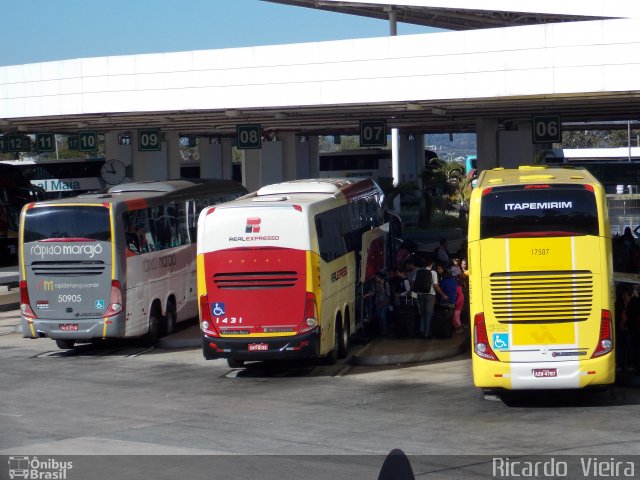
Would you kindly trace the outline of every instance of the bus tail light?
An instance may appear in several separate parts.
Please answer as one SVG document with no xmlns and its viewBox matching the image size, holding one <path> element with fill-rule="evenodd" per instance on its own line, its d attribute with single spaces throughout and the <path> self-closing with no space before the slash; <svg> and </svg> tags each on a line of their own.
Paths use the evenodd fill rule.
<svg viewBox="0 0 640 480">
<path fill-rule="evenodd" d="M 30 305 L 29 294 L 28 295 L 27 283 L 24 279 L 19 282 L 20 296 L 20 307 L 22 315 L 28 318 L 37 318 L 33 311 Z"/>
<path fill-rule="evenodd" d="M 304 311 L 304 316 L 303 321 L 299 329 L 298 333 L 304 333 L 312 330 L 317 327 L 318 323 L 318 312 L 316 299 L 315 295 L 311 292 L 306 292 Z"/>
<path fill-rule="evenodd" d="M 486 328 L 484 315 L 482 312 L 475 315 L 474 320 L 474 350 L 477 355 L 485 359 L 490 360 L 497 361 L 498 359 L 490 346 Z"/>
<path fill-rule="evenodd" d="M 601 315 L 601 322 L 598 342 L 595 350 L 591 357 L 592 358 L 596 358 L 611 352 L 613 348 L 612 327 L 612 316 L 610 311 L 603 309 Z"/>
<path fill-rule="evenodd" d="M 210 306 L 207 295 L 201 295 L 200 298 L 201 329 L 203 333 L 209 336 L 219 336 L 219 335 L 215 328 L 211 319 L 211 311 Z"/>
<path fill-rule="evenodd" d="M 123 309 L 122 295 L 121 290 L 121 286 L 120 282 L 116 280 L 112 280 L 111 292 L 110 295 L 109 306 L 107 310 L 104 315 L 104 317 L 110 317 L 119 314 Z"/>
</svg>

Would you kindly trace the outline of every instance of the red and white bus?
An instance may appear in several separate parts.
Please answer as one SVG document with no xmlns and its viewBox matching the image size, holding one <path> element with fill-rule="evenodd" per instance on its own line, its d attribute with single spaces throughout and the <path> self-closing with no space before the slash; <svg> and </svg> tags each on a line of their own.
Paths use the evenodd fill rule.
<svg viewBox="0 0 640 480">
<path fill-rule="evenodd" d="M 390 258 L 391 237 L 399 225 L 399 218 L 386 215 L 382 207 L 383 193 L 376 183 L 369 179 L 315 179 L 291 181 L 263 187 L 258 191 L 228 203 L 202 210 L 198 223 L 197 271 L 201 330 L 203 335 L 203 353 L 206 359 L 226 358 L 232 368 L 241 367 L 245 361 L 258 360 L 324 357 L 328 364 L 346 356 L 351 336 L 359 323 L 357 305 L 362 284 L 377 271 L 384 269 Z"/>
</svg>

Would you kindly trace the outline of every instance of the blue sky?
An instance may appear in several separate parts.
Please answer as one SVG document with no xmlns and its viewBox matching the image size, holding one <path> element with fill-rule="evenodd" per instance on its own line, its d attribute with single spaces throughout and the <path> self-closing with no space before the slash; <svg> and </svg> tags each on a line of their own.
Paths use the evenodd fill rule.
<svg viewBox="0 0 640 480">
<path fill-rule="evenodd" d="M 2 32 L 4 40 L 0 49 L 0 66 L 97 56 L 118 55 L 225 48 L 383 36 L 389 35 L 389 25 L 387 21 L 288 6 L 253 0 L 0 0 L 0 8 L 3 13 Z M 425 33 L 432 30 L 428 28 L 398 23 L 398 34 Z"/>
</svg>

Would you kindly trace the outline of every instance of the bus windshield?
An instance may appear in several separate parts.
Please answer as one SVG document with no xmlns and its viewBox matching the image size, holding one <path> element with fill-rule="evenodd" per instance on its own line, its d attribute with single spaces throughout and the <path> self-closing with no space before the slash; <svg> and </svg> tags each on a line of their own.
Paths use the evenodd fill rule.
<svg viewBox="0 0 640 480">
<path fill-rule="evenodd" d="M 100 206 L 52 206 L 44 208 L 28 209 L 25 214 L 24 231 L 24 243 L 56 239 L 87 239 L 101 241 L 111 241 L 111 233 L 108 208 Z"/>
<path fill-rule="evenodd" d="M 489 187 L 484 190 L 481 210 L 480 239 L 489 238 L 515 236 L 523 237 L 544 236 L 556 236 L 599 235 L 597 204 L 593 191 L 581 185 L 559 185 L 532 185 L 501 187 Z"/>
</svg>

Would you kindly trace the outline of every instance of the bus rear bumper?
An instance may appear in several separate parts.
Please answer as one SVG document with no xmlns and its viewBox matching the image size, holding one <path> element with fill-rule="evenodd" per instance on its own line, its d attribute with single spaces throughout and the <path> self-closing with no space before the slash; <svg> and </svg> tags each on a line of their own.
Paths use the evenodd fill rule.
<svg viewBox="0 0 640 480">
<path fill-rule="evenodd" d="M 615 380 L 615 363 L 611 353 L 599 358 L 577 361 L 532 363 L 511 363 L 480 360 L 482 367 L 475 364 L 478 360 L 474 359 L 474 384 L 478 387 L 487 389 L 523 390 L 546 389 L 577 389 L 592 386 L 613 384 Z"/>
<path fill-rule="evenodd" d="M 123 336 L 117 327 L 121 322 L 117 322 L 117 317 L 113 317 L 108 319 L 102 318 L 89 318 L 66 320 L 52 320 L 34 319 L 32 320 L 22 317 L 21 322 L 23 337 L 28 338 L 50 338 L 56 340 L 76 340 L 80 341 L 100 338 L 115 337 L 119 337 Z"/>
<path fill-rule="evenodd" d="M 286 359 L 317 358 L 320 354 L 320 338 L 319 333 L 315 330 L 301 335 L 281 337 L 273 337 L 227 338 L 203 336 L 203 354 L 206 359 L 228 358 L 247 361 L 279 360 Z"/>
</svg>

